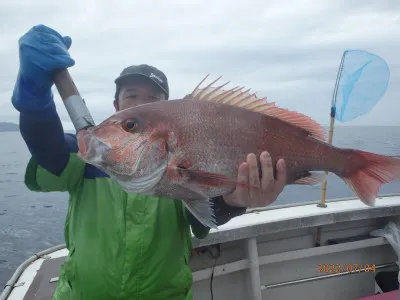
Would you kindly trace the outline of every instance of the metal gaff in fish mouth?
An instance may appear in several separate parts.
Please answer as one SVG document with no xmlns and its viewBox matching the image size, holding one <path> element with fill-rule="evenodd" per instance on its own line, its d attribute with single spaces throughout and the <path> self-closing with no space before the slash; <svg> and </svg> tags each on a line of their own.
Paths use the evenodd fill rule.
<svg viewBox="0 0 400 300">
<path fill-rule="evenodd" d="M 81 130 L 90 127 L 95 126 L 94 121 L 87 108 L 86 104 L 84 100 L 81 96 L 72 79 L 68 70 L 66 69 L 61 69 L 53 72 L 53 79 L 60 95 L 66 108 L 68 113 L 77 133 Z"/>
</svg>

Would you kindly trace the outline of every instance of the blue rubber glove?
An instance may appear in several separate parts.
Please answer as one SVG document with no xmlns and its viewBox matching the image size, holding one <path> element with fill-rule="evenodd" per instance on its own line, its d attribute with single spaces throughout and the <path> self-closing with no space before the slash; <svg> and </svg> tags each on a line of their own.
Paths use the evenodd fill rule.
<svg viewBox="0 0 400 300">
<path fill-rule="evenodd" d="M 72 43 L 72 39 L 68 36 L 64 37 L 54 30 L 44 25 L 37 25 L 32 28 L 19 39 L 19 58 L 20 62 L 19 71 L 12 98 L 12 103 L 17 110 L 22 111 L 34 111 L 38 112 L 48 110 L 54 106 L 53 97 L 51 90 L 53 83 L 52 74 L 56 69 L 72 67 L 76 63 L 69 55 L 68 50 Z"/>
</svg>

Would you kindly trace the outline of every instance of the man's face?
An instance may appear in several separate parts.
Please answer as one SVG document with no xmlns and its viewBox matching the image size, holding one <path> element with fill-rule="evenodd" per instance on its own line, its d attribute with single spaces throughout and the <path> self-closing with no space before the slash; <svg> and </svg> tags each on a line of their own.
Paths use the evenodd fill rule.
<svg viewBox="0 0 400 300">
<path fill-rule="evenodd" d="M 114 106 L 117 111 L 137 106 L 138 105 L 149 103 L 162 100 L 166 100 L 166 96 L 159 87 L 158 87 L 148 79 L 134 78 L 136 79 L 127 80 L 120 85 L 120 89 L 118 98 L 114 102 Z"/>
</svg>

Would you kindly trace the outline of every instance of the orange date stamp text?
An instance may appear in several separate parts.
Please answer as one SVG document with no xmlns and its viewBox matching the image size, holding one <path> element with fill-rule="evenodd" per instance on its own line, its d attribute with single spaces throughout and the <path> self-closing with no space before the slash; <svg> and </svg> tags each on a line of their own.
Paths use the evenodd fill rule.
<svg viewBox="0 0 400 300">
<path fill-rule="evenodd" d="M 349 273 L 372 272 L 376 272 L 376 265 L 374 264 L 343 264 L 339 263 L 341 264 L 318 264 L 318 272 L 321 273 Z"/>
</svg>

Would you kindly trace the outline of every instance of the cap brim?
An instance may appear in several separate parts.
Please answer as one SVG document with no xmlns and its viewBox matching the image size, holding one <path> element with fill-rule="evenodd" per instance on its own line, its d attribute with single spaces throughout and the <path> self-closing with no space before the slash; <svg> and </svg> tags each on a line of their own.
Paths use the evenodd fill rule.
<svg viewBox="0 0 400 300">
<path fill-rule="evenodd" d="M 169 96 L 168 93 L 162 85 L 158 82 L 147 75 L 140 73 L 133 73 L 129 74 L 123 75 L 115 79 L 115 84 L 120 85 L 123 80 L 124 82 L 124 79 L 138 77 L 138 76 L 143 77 L 147 79 L 158 86 L 167 96 Z"/>
</svg>

